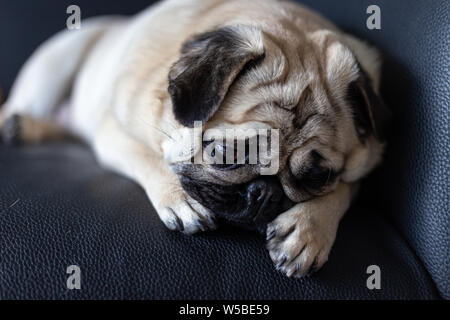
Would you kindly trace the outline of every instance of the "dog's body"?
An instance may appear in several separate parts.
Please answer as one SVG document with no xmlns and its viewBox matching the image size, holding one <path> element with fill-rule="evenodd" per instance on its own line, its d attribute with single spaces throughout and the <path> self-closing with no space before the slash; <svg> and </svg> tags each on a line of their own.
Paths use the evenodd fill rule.
<svg viewBox="0 0 450 320">
<path fill-rule="evenodd" d="M 288 275 L 303 275 L 325 263 L 334 241 L 339 221 L 349 206 L 355 183 L 380 161 L 382 147 L 375 135 L 376 106 L 373 106 L 379 79 L 377 54 L 361 42 L 342 33 L 321 17 L 298 5 L 270 0 L 168 0 L 148 9 L 132 19 L 116 17 L 95 19 L 83 23 L 81 31 L 64 31 L 45 43 L 24 67 L 0 116 L 4 140 L 30 142 L 59 137 L 68 130 L 84 138 L 92 147 L 101 163 L 135 180 L 144 188 L 163 222 L 170 228 L 190 233 L 215 228 L 215 214 L 225 209 L 227 201 L 245 193 L 248 198 L 229 215 L 242 212 L 256 219 L 251 198 L 255 192 L 275 202 L 273 195 L 279 191 L 292 202 L 291 208 L 279 215 L 267 228 L 268 247 L 271 257 L 280 269 Z M 218 170 L 210 166 L 172 160 L 171 155 L 183 148 L 184 140 L 174 139 L 175 131 L 192 126 L 194 120 L 203 121 L 203 129 L 219 127 L 270 128 L 280 130 L 279 166 L 276 182 L 268 182 L 246 166 L 233 170 Z M 65 108 L 59 107 L 71 91 L 70 103 Z"/>
</svg>

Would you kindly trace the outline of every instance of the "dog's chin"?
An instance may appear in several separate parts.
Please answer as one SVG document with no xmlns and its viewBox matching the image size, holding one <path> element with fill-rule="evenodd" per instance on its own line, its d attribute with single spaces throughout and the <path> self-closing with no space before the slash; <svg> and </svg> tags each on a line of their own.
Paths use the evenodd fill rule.
<svg viewBox="0 0 450 320">
<path fill-rule="evenodd" d="M 247 183 L 230 185 L 222 185 L 191 178 L 187 176 L 180 176 L 180 181 L 183 188 L 187 194 L 222 219 L 230 223 L 246 229 L 257 230 L 262 233 L 265 232 L 267 224 L 280 214 L 291 208 L 294 204 L 284 193 L 280 184 L 275 177 L 261 177 Z"/>
</svg>

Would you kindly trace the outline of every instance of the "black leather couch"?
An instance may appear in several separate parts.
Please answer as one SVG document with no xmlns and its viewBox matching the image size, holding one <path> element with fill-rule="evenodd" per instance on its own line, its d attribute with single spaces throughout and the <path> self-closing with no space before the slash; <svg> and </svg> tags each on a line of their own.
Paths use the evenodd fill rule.
<svg viewBox="0 0 450 320">
<path fill-rule="evenodd" d="M 133 182 L 99 167 L 88 147 L 71 142 L 30 147 L 10 148 L 0 145 L 0 299 L 154 299 L 450 299 L 449 114 L 450 1 L 442 0 L 423 1 L 391 0 L 357 1 L 307 0 L 306 4 L 324 14 L 345 30 L 369 41 L 381 49 L 384 55 L 382 90 L 385 101 L 394 113 L 393 126 L 385 163 L 365 181 L 359 198 L 342 222 L 328 263 L 315 275 L 302 279 L 288 279 L 275 270 L 266 251 L 264 239 L 257 234 L 222 225 L 219 231 L 191 236 L 171 232 L 164 228 L 142 190 Z M 65 10 L 71 1 L 6 1 L 0 1 L 0 82 L 7 91 L 19 67 L 37 44 L 65 25 Z M 79 0 L 83 16 L 111 13 L 133 13 L 146 6 L 150 1 L 131 1 L 124 2 Z M 381 30 L 366 29 L 366 7 L 376 3 L 381 9 Z M 81 290 L 68 290 L 66 269 L 70 264 L 81 267 Z M 368 265 L 378 265 L 381 270 L 381 290 L 369 290 L 366 285 Z"/>
</svg>

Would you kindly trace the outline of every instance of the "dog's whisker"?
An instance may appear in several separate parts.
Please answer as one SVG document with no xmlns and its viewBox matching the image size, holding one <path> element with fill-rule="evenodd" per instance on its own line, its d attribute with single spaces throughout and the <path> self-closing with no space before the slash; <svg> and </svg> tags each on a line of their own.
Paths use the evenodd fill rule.
<svg viewBox="0 0 450 320">
<path fill-rule="evenodd" d="M 328 174 L 327 179 L 325 185 L 327 185 L 330 179 L 332 170 L 330 169 L 332 168 L 328 168 Z"/>
<path fill-rule="evenodd" d="M 158 131 L 172 140 L 176 141 L 175 140 L 171 135 L 160 128 L 156 127 L 158 126 L 153 125 L 144 119 L 141 118 L 140 121 L 144 123 L 146 125 Z"/>
</svg>

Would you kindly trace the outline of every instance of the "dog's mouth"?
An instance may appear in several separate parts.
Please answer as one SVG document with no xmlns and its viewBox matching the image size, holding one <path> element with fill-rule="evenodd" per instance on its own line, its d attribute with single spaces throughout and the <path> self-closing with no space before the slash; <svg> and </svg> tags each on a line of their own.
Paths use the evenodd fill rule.
<svg viewBox="0 0 450 320">
<path fill-rule="evenodd" d="M 180 176 L 180 181 L 182 186 L 186 193 L 205 207 L 223 219 L 235 225 L 249 229 L 255 229 L 261 232 L 265 232 L 266 225 L 280 214 L 291 208 L 294 204 L 285 194 L 277 178 L 275 177 L 261 177 L 244 184 L 239 184 L 226 186 L 194 179 L 187 176 Z"/>
</svg>

